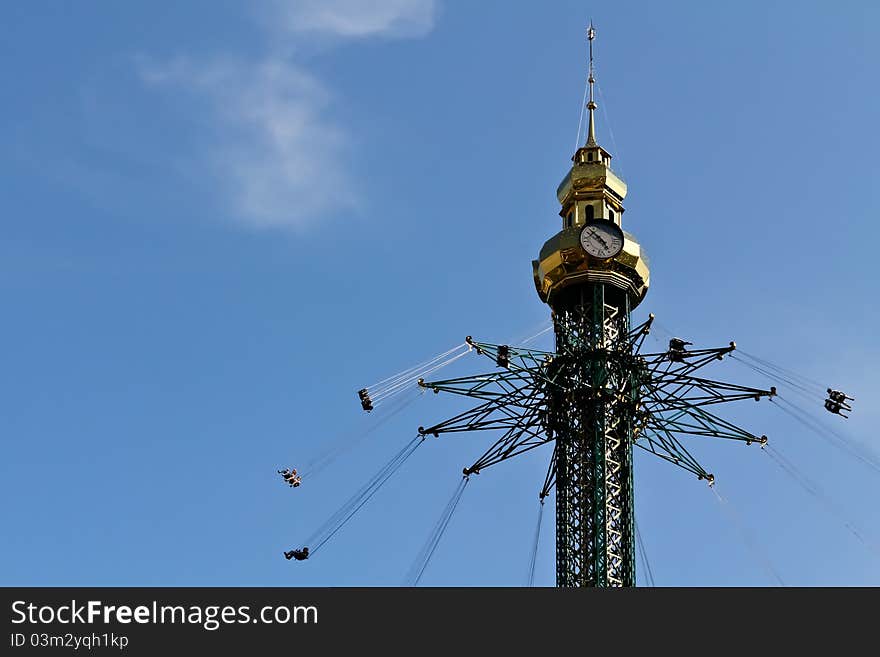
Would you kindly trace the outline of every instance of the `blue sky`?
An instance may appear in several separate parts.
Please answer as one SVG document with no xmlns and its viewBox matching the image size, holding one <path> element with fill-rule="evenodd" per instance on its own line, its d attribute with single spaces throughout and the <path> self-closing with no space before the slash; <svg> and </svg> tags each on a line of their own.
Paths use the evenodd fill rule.
<svg viewBox="0 0 880 657">
<path fill-rule="evenodd" d="M 0 301 L 4 310 L 0 482 L 3 497 L 0 583 L 7 585 L 399 585 L 461 475 L 492 437 L 463 436 L 427 443 L 318 556 L 305 563 L 286 562 L 280 552 L 301 542 L 423 425 L 464 408 L 463 400 L 425 395 L 295 491 L 283 485 L 274 470 L 307 462 L 372 425 L 358 406 L 355 390 L 453 346 L 468 334 L 495 343 L 526 334 L 549 315 L 535 295 L 529 262 L 560 225 L 555 190 L 574 149 L 586 67 L 584 27 L 591 16 L 597 25 L 598 133 L 629 186 L 624 222 L 652 257 L 652 287 L 635 320 L 653 311 L 663 326 L 704 346 L 729 342 L 855 395 L 855 413 L 840 429 L 879 454 L 876 369 L 878 198 L 877 6 L 862 2 L 623 3 L 280 0 L 255 3 L 20 3 L 5 5 L 0 23 L 0 137 Z M 693 448 L 752 537 L 746 542 L 705 485 L 682 471 L 636 455 L 637 516 L 657 585 L 775 585 L 766 562 L 790 585 L 879 585 L 880 549 L 868 549 L 753 446 L 702 442 Z M 549 452 L 537 451 L 473 477 L 422 585 L 522 585 L 525 581 L 540 488 Z M 880 544 L 876 499 L 880 475 L 833 449 L 769 404 L 729 408 L 730 417 L 769 439 L 842 506 L 875 545 Z M 552 513 L 546 513 L 535 583 L 553 585 Z M 743 383 L 767 383 L 734 361 L 712 371 Z M 476 372 L 485 364 L 469 356 L 448 369 L 449 374 Z"/>
</svg>

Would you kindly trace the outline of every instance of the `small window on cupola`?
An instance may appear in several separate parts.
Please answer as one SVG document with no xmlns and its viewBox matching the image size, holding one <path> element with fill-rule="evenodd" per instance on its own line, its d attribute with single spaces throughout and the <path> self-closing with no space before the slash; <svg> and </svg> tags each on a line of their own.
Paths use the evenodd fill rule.
<svg viewBox="0 0 880 657">
<path fill-rule="evenodd" d="M 573 223 L 573 214 L 570 210 L 566 218 L 566 226 L 568 227 L 572 227 Z"/>
<path fill-rule="evenodd" d="M 615 215 L 614 211 L 610 210 L 609 211 L 609 219 L 612 221 L 616 220 L 615 219 Z"/>
<path fill-rule="evenodd" d="M 593 152 L 588 152 L 588 161 L 593 161 L 594 157 L 594 156 Z"/>
<path fill-rule="evenodd" d="M 590 221 L 594 219 L 594 207 L 591 205 L 587 205 L 584 207 L 585 215 L 585 221 Z"/>
</svg>

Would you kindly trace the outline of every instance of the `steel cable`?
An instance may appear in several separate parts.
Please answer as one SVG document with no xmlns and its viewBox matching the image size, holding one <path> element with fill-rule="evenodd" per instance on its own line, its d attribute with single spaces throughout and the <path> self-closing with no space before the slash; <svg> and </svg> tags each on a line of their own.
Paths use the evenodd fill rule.
<svg viewBox="0 0 880 657">
<path fill-rule="evenodd" d="M 426 439 L 422 436 L 416 436 L 402 449 L 344 504 L 321 526 L 313 533 L 306 543 L 313 555 L 349 521 L 355 514 L 407 460 L 421 443 Z"/>
<path fill-rule="evenodd" d="M 533 587 L 537 555 L 540 537 L 544 507 L 544 498 L 540 498 L 540 503 L 538 517 L 534 535 L 530 558 L 527 583 L 528 587 Z"/>
<path fill-rule="evenodd" d="M 410 569 L 407 578 L 411 586 L 417 586 L 445 532 L 449 524 L 470 478 L 466 476 L 460 480 L 449 501 L 443 511 L 438 521 L 434 526 L 426 542 Z"/>
<path fill-rule="evenodd" d="M 829 514 L 842 523 L 845 528 L 863 545 L 876 552 L 880 553 L 880 547 L 868 539 L 862 529 L 852 521 L 846 518 L 846 514 L 841 507 L 824 492 L 822 488 L 801 471 L 788 459 L 778 451 L 767 445 L 762 449 L 780 469 L 790 477 L 819 503 Z"/>
<path fill-rule="evenodd" d="M 640 555 L 642 559 L 643 565 L 646 575 L 647 582 L 649 587 L 655 587 L 655 582 L 653 573 L 643 539 L 637 523 L 634 521 L 635 532 Z"/>
<path fill-rule="evenodd" d="M 750 552 L 762 565 L 773 578 L 778 582 L 780 586 L 786 586 L 781 577 L 773 566 L 766 554 L 759 546 L 733 507 L 726 498 L 722 497 L 714 485 L 709 487 L 716 497 L 722 510 L 737 530 L 741 538 Z"/>
</svg>

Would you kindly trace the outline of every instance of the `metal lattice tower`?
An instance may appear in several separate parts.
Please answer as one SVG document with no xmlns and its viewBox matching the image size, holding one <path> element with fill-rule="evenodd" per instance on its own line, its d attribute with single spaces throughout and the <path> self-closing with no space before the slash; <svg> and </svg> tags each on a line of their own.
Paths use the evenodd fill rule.
<svg viewBox="0 0 880 657">
<path fill-rule="evenodd" d="M 627 296 L 615 288 L 591 283 L 573 287 L 554 302 L 554 324 L 558 356 L 553 361 L 554 379 L 567 381 L 563 388 L 554 387 L 548 401 L 549 425 L 557 441 L 556 474 L 557 502 L 557 585 L 562 586 L 630 586 L 634 584 L 635 543 L 633 534 L 632 453 L 634 418 L 638 392 L 628 348 L 629 308 Z"/>
</svg>

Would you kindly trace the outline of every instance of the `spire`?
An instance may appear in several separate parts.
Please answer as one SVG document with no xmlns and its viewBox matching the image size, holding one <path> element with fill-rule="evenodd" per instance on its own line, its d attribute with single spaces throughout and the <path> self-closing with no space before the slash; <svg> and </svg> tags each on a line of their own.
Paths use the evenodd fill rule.
<svg viewBox="0 0 880 657">
<path fill-rule="evenodd" d="M 589 113 L 589 121 L 588 134 L 586 146 L 596 146 L 595 131 L 594 110 L 598 107 L 594 99 L 593 86 L 595 81 L 593 63 L 593 41 L 595 37 L 595 30 L 591 20 L 587 33 L 589 44 L 589 75 L 588 79 L 589 87 L 589 100 L 587 106 Z"/>
</svg>

